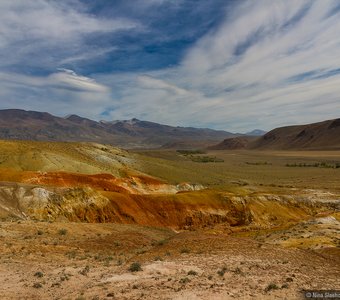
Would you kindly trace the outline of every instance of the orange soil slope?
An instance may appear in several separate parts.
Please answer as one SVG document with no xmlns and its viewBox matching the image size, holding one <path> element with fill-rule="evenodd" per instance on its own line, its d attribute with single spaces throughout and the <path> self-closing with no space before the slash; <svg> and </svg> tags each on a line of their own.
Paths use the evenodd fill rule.
<svg viewBox="0 0 340 300">
<path fill-rule="evenodd" d="M 4 188 L 0 188 L 0 205 L 5 216 L 10 214 L 11 210 L 16 212 L 11 215 L 22 217 L 28 216 L 40 220 L 57 220 L 61 218 L 71 221 L 127 223 L 154 226 L 167 226 L 179 229 L 186 229 L 204 227 L 222 223 L 228 226 L 280 226 L 307 218 L 316 212 L 313 206 L 285 196 L 261 195 L 256 193 L 246 196 L 238 196 L 230 193 L 206 190 L 176 193 L 174 187 L 152 178 L 145 176 L 134 176 L 127 178 L 117 178 L 108 174 L 87 175 L 59 172 L 22 172 L 9 170 L 0 174 L 0 181 L 15 181 Z"/>
</svg>

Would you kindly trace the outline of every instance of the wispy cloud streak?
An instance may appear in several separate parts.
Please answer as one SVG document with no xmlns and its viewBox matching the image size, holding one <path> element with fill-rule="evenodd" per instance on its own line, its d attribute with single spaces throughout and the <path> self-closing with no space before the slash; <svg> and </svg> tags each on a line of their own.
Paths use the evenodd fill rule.
<svg viewBox="0 0 340 300">
<path fill-rule="evenodd" d="M 192 37 L 197 31 L 186 22 L 182 32 L 170 24 L 163 24 L 167 12 L 190 11 L 192 6 L 190 1 L 183 0 L 176 2 L 161 0 L 137 1 L 130 15 L 139 15 L 135 18 L 111 13 L 115 16 L 89 14 L 88 7 L 76 0 L 67 1 L 62 3 L 40 0 L 35 1 L 3 0 L 0 5 L 0 86 L 0 103 L 2 107 L 9 107 L 9 99 L 16 105 L 34 108 L 44 101 L 60 114 L 73 112 L 99 119 L 103 114 L 108 118 L 118 119 L 134 117 L 176 125 L 188 125 L 226 129 L 236 131 L 248 131 L 254 128 L 270 129 L 281 125 L 312 122 L 339 117 L 340 105 L 340 7 L 337 0 L 255 1 L 211 1 L 210 5 L 225 3 L 223 21 L 214 23 L 212 28 L 204 18 L 204 26 L 211 29 L 197 40 Z M 125 63 L 150 58 L 156 50 L 166 57 L 176 54 L 176 36 L 189 43 L 184 54 L 178 54 L 178 64 L 156 69 L 145 61 L 145 70 L 118 72 L 109 55 L 118 55 L 115 61 Z M 138 39 L 138 33 L 142 32 L 152 41 L 153 45 L 124 43 L 125 32 L 134 33 L 126 36 L 126 40 Z M 88 111 L 75 105 L 83 100 L 88 102 Z M 85 63 L 93 60 L 92 69 L 83 73 Z M 140 57 L 128 57 L 131 49 L 137 53 L 144 51 Z M 207 7 L 199 4 L 196 16 L 203 13 Z M 119 32 L 120 44 L 116 43 L 111 34 Z M 150 20 L 157 20 L 160 27 L 156 28 Z M 57 68 L 71 69 L 77 72 L 66 70 L 56 72 Z M 174 33 L 161 29 L 175 28 Z M 26 101 L 15 99 L 25 95 Z M 95 63 L 100 57 L 100 67 Z M 111 65 L 110 69 L 105 69 L 105 64 Z M 39 75 L 39 65 L 44 67 Z M 166 53 L 170 43 L 172 48 Z"/>
</svg>

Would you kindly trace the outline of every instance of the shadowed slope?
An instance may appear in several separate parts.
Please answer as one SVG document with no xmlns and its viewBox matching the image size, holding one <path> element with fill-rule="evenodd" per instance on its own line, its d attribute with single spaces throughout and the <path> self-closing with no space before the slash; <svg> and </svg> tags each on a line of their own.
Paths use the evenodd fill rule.
<svg viewBox="0 0 340 300">
<path fill-rule="evenodd" d="M 296 149 L 331 150 L 340 149 L 340 119 L 335 119 L 322 122 L 304 125 L 281 127 L 273 130 L 261 137 L 253 143 L 249 145 L 248 149 L 268 149 L 277 150 Z"/>
</svg>

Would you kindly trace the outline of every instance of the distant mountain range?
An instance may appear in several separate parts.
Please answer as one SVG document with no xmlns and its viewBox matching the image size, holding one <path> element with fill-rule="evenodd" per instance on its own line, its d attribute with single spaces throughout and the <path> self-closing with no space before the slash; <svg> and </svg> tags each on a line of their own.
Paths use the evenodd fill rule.
<svg viewBox="0 0 340 300">
<path fill-rule="evenodd" d="M 228 138 L 217 144 L 209 147 L 209 149 L 218 150 L 252 149 L 259 150 L 340 150 L 340 117 L 339 119 L 329 120 L 312 124 L 302 125 L 288 126 L 274 129 L 259 137 L 249 136 L 245 136 Z"/>
<path fill-rule="evenodd" d="M 181 145 L 181 148 L 202 147 L 216 143 L 226 138 L 238 136 L 234 134 L 226 131 L 202 128 L 182 127 L 175 127 L 136 119 L 119 121 L 95 121 L 75 115 L 70 115 L 64 118 L 58 117 L 45 112 L 28 111 L 16 109 L 8 109 L 6 110 L 0 110 L 0 139 L 12 139 L 42 141 L 88 141 L 114 145 L 127 148 L 160 147 L 166 145 L 171 148 L 175 145 Z"/>
<path fill-rule="evenodd" d="M 340 149 L 340 118 L 306 125 L 288 126 L 274 129 L 266 133 L 262 130 L 256 129 L 246 134 L 236 134 L 226 131 L 203 128 L 183 127 L 175 127 L 137 119 L 109 121 L 95 121 L 75 115 L 69 115 L 64 118 L 55 116 L 45 112 L 28 111 L 16 109 L 0 110 L 0 139 L 8 139 L 44 141 L 97 142 L 127 148 L 169 148 L 180 149 L 205 148 L 217 150 L 253 149 L 266 150 L 327 150 Z"/>
</svg>

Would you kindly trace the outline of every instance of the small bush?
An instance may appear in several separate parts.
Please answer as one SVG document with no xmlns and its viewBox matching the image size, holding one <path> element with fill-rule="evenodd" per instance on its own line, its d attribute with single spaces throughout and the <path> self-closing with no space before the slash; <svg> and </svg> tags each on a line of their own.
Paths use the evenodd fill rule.
<svg viewBox="0 0 340 300">
<path fill-rule="evenodd" d="M 176 150 L 176 152 L 181 154 L 184 155 L 200 154 L 204 154 L 207 153 L 201 150 Z"/>
<path fill-rule="evenodd" d="M 215 157 L 209 156 L 190 156 L 189 158 L 194 162 L 206 163 L 213 162 L 217 163 L 220 162 L 224 162 L 224 160 L 216 157 L 214 156 Z"/>
<path fill-rule="evenodd" d="M 114 258 L 112 256 L 108 256 L 103 260 L 106 262 L 114 261 L 113 260 Z"/>
<path fill-rule="evenodd" d="M 39 278 L 43 277 L 43 273 L 39 271 L 35 273 L 34 276 Z"/>
<path fill-rule="evenodd" d="M 242 270 L 238 267 L 233 271 L 235 274 L 242 274 Z"/>
<path fill-rule="evenodd" d="M 38 283 L 34 283 L 33 286 L 35 288 L 42 288 L 42 284 Z"/>
<path fill-rule="evenodd" d="M 185 248 L 182 248 L 180 251 L 180 253 L 184 254 L 185 253 L 190 253 L 189 249 Z"/>
<path fill-rule="evenodd" d="M 68 251 L 70 252 L 66 252 L 65 255 L 70 259 L 72 259 L 76 258 L 76 251 Z"/>
<path fill-rule="evenodd" d="M 90 270 L 90 268 L 87 264 L 87 266 L 85 266 L 85 268 L 80 271 L 79 270 L 79 274 L 86 276 Z"/>
<path fill-rule="evenodd" d="M 271 165 L 273 164 L 266 162 L 268 161 L 260 162 L 262 161 L 258 162 L 244 162 L 248 165 Z"/>
<path fill-rule="evenodd" d="M 65 229 L 61 229 L 58 231 L 59 235 L 66 235 L 67 234 L 67 230 Z"/>
<path fill-rule="evenodd" d="M 154 259 L 154 261 L 163 261 L 162 257 L 158 256 L 157 255 Z"/>
<path fill-rule="evenodd" d="M 216 273 L 218 274 L 218 275 L 222 277 L 223 277 L 226 272 L 227 272 L 227 268 L 225 267 L 224 267 Z"/>
<path fill-rule="evenodd" d="M 271 291 L 272 290 L 276 290 L 280 288 L 276 285 L 277 284 L 271 283 L 265 288 L 265 292 Z"/>
<path fill-rule="evenodd" d="M 38 230 L 37 233 L 39 235 L 43 235 L 43 231 L 42 230 Z"/>
<path fill-rule="evenodd" d="M 165 244 L 166 242 L 166 240 L 160 240 L 156 242 L 156 244 L 157 246 L 161 246 Z"/>
<path fill-rule="evenodd" d="M 192 270 L 191 269 L 188 273 L 188 275 L 191 275 L 196 276 L 198 273 L 196 271 Z"/>
<path fill-rule="evenodd" d="M 190 280 L 189 278 L 185 277 L 186 278 L 182 278 L 180 281 L 180 283 L 185 284 L 191 281 Z"/>
<path fill-rule="evenodd" d="M 139 262 L 135 262 L 131 264 L 128 270 L 131 272 L 135 272 L 142 271 L 141 264 Z"/>
<path fill-rule="evenodd" d="M 62 281 L 69 280 L 70 278 L 68 274 L 65 274 L 61 276 L 60 279 Z"/>
<path fill-rule="evenodd" d="M 286 167 L 300 167 L 305 168 L 303 167 L 312 168 L 310 167 L 319 168 L 331 168 L 336 169 L 340 168 L 340 163 L 331 163 L 321 162 L 317 162 L 315 163 L 310 163 L 312 164 L 304 163 L 294 163 L 290 164 L 288 163 L 287 162 Z"/>
</svg>

